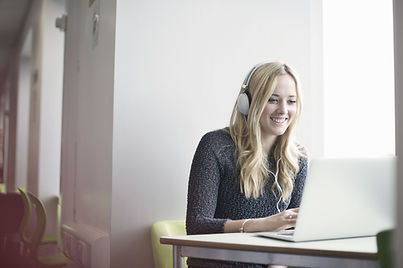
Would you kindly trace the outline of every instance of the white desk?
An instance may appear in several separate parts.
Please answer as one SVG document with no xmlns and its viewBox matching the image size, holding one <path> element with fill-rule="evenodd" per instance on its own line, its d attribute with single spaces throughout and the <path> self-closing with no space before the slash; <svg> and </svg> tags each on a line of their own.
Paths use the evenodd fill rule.
<svg viewBox="0 0 403 268">
<path fill-rule="evenodd" d="M 377 255 L 376 237 L 371 237 L 305 242 L 289 242 L 266 238 L 258 236 L 258 233 L 229 233 L 226 234 L 192 235 L 188 236 L 162 237 L 160 240 L 162 244 L 169 244 L 173 246 L 173 260 L 175 268 L 184 268 L 183 257 L 191 257 L 209 259 L 234 261 L 252 263 L 262 263 L 309 267 L 334 267 L 355 268 L 359 267 L 372 268 L 379 267 Z"/>
</svg>

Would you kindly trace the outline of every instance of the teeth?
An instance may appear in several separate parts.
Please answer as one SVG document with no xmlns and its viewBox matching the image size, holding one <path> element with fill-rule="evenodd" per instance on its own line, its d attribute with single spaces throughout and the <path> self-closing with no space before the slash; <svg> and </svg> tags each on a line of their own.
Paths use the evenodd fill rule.
<svg viewBox="0 0 403 268">
<path fill-rule="evenodd" d="M 272 118 L 270 119 L 276 123 L 282 123 L 286 121 L 286 118 Z"/>
</svg>

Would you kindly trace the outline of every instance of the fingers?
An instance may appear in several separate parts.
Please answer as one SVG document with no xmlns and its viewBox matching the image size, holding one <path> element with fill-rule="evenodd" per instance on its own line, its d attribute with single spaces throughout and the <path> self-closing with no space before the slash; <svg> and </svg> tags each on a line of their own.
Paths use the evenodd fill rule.
<svg viewBox="0 0 403 268">
<path fill-rule="evenodd" d="M 289 211 L 286 211 L 288 212 L 284 214 L 284 219 L 287 221 L 296 221 L 297 217 L 298 217 L 298 213 L 293 212 Z"/>
<path fill-rule="evenodd" d="M 296 225 L 297 220 L 298 216 L 299 208 L 294 208 L 296 209 L 291 209 L 284 211 L 283 220 L 286 226 L 284 227 L 286 228 L 295 227 Z"/>
<path fill-rule="evenodd" d="M 268 231 L 279 231 L 287 229 L 296 226 L 297 217 L 298 215 L 297 210 L 293 210 L 289 210 L 283 211 L 280 213 L 265 218 L 267 229 L 264 230 Z"/>
<path fill-rule="evenodd" d="M 290 228 L 296 226 L 297 217 L 298 217 L 299 208 L 293 208 L 281 212 L 277 214 L 270 216 L 266 218 L 267 222 L 267 227 L 268 225 L 267 231 L 278 231 Z"/>
<path fill-rule="evenodd" d="M 288 211 L 284 211 L 281 213 L 276 215 L 278 218 L 279 219 L 277 229 L 276 227 L 274 231 L 278 231 L 287 229 L 296 226 L 296 224 L 298 213 L 292 212 L 294 211 L 286 210 Z"/>
<path fill-rule="evenodd" d="M 298 213 L 299 212 L 299 208 L 294 208 L 290 209 L 286 210 L 286 211 L 290 211 Z"/>
<path fill-rule="evenodd" d="M 298 216 L 299 208 L 294 208 L 286 210 L 282 213 L 284 213 L 285 219 L 290 220 L 288 221 L 292 220 L 296 220 L 296 219 Z"/>
</svg>

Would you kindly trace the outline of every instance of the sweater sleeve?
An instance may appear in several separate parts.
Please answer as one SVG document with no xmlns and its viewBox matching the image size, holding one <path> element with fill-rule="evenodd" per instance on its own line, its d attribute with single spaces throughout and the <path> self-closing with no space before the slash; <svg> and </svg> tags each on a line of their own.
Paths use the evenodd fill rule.
<svg viewBox="0 0 403 268">
<path fill-rule="evenodd" d="M 224 225 L 227 219 L 220 219 L 214 218 L 217 204 L 217 200 L 220 181 L 220 170 L 219 157 L 214 149 L 217 149 L 217 142 L 214 136 L 208 133 L 201 140 L 196 150 L 193 160 L 190 173 L 188 188 L 188 197 L 186 219 L 186 227 L 188 235 L 189 234 L 224 233 Z"/>
<path fill-rule="evenodd" d="M 306 157 L 301 157 L 299 160 L 299 170 L 295 178 L 294 187 L 290 203 L 288 207 L 288 209 L 292 208 L 296 208 L 300 206 L 301 201 L 303 192 L 303 189 L 305 184 L 307 172 L 308 160 Z"/>
</svg>

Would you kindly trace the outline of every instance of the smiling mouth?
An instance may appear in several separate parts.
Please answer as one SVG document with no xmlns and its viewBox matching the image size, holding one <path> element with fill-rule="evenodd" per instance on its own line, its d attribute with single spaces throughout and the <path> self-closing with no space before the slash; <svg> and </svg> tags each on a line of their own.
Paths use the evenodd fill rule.
<svg viewBox="0 0 403 268">
<path fill-rule="evenodd" d="M 285 123 L 288 119 L 289 118 L 275 118 L 271 117 L 270 119 L 275 123 L 277 124 L 281 124 Z"/>
</svg>

